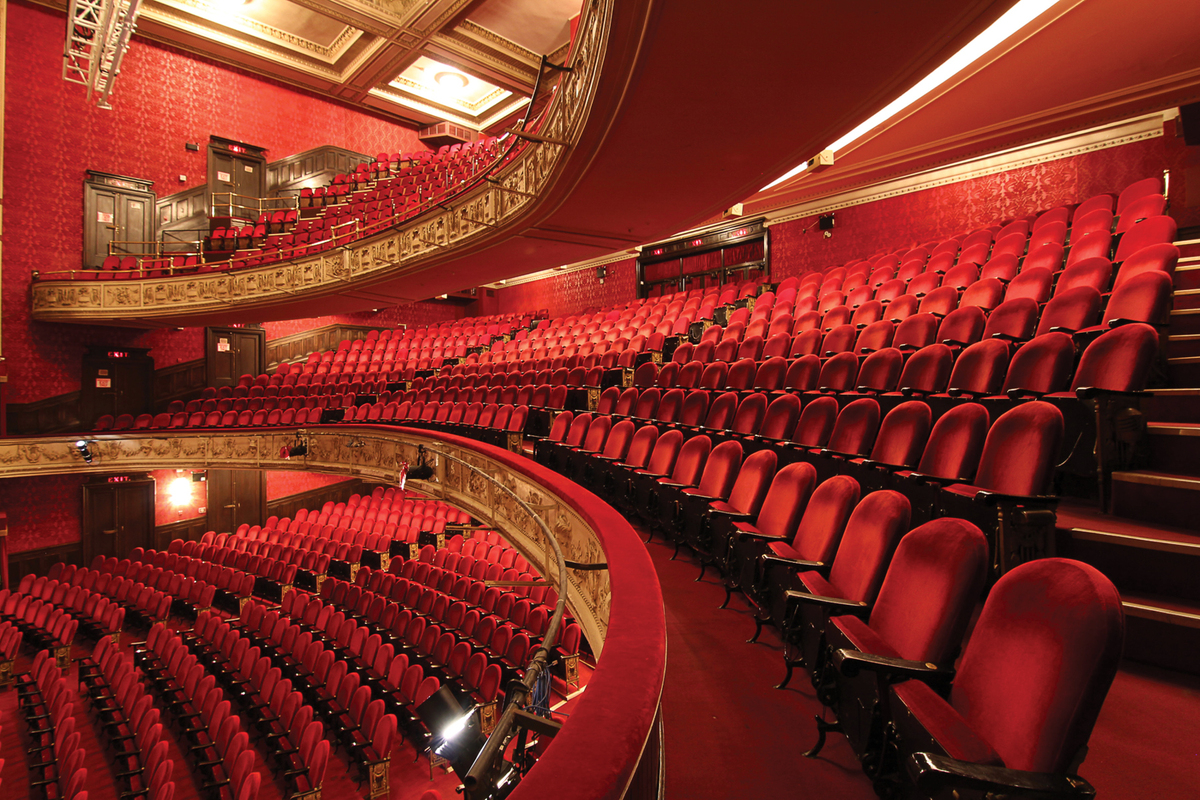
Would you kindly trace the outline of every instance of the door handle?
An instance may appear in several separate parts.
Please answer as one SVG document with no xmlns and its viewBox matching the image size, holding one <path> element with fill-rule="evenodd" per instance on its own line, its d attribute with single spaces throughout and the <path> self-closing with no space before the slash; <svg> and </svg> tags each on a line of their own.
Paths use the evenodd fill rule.
<svg viewBox="0 0 1200 800">
<path fill-rule="evenodd" d="M 235 503 L 231 503 L 233 504 L 228 504 L 223 506 L 224 508 L 229 509 L 236 508 L 237 504 Z"/>
<path fill-rule="evenodd" d="M 115 528 L 113 529 L 102 529 L 100 532 L 107 535 L 114 535 L 117 533 L 117 529 Z"/>
</svg>

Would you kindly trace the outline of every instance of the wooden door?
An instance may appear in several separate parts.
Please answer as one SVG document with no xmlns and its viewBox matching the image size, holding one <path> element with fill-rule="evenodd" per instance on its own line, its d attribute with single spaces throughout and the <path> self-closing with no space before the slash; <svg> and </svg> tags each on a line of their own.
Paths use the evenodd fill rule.
<svg viewBox="0 0 1200 800">
<path fill-rule="evenodd" d="M 206 329 L 206 355 L 207 385 L 216 387 L 236 385 L 241 375 L 248 374 L 256 376 L 265 371 L 265 331 L 260 329 L 230 328 L 217 328 L 211 327 Z"/>
<path fill-rule="evenodd" d="M 84 267 L 99 268 L 110 253 L 110 245 L 114 242 L 129 242 L 112 248 L 113 255 L 131 255 L 152 254 L 157 233 L 155 214 L 156 199 L 148 181 L 99 173 L 89 172 L 84 185 Z"/>
<path fill-rule="evenodd" d="M 135 416 L 152 411 L 154 362 L 145 348 L 112 349 L 102 346 L 92 346 L 84 353 L 80 400 L 80 419 L 89 425 L 103 414 L 117 415 L 127 413 Z"/>
<path fill-rule="evenodd" d="M 218 196 L 213 200 L 210 224 L 217 227 L 225 227 L 235 219 L 239 225 L 254 221 L 259 214 L 258 199 L 266 196 L 266 161 L 263 149 L 244 144 L 217 140 L 208 145 L 208 183 L 210 194 Z M 235 194 L 231 204 L 228 198 L 218 197 L 224 193 Z"/>
<path fill-rule="evenodd" d="M 147 548 L 153 546 L 155 503 L 155 482 L 148 475 L 133 476 L 102 476 L 92 479 L 83 485 L 83 541 L 84 563 L 89 563 L 97 555 L 125 557 L 136 547 Z"/>
<path fill-rule="evenodd" d="M 219 532 L 233 532 L 243 523 L 251 525 L 262 524 L 265 505 L 265 485 L 263 473 L 257 470 L 208 470 L 208 501 L 207 522 L 209 529 Z"/>
</svg>

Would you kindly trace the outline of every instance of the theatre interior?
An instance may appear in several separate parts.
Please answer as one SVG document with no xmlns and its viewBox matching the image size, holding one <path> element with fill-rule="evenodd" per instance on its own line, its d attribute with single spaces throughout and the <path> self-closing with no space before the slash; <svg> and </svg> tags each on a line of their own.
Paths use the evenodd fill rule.
<svg viewBox="0 0 1200 800">
<path fill-rule="evenodd" d="M 1200 406 L 1200 4 L 1178 0 L 994 0 L 854 3 L 615 0 L 14 0 L 0 5 L 0 792 L 40 800 L 465 800 L 722 798 L 1060 800 L 1200 798 Z"/>
</svg>

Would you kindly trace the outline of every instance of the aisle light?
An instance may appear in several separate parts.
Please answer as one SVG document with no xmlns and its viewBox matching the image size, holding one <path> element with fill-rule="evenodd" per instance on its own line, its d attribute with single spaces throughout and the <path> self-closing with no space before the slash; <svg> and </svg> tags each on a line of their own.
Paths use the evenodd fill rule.
<svg viewBox="0 0 1200 800">
<path fill-rule="evenodd" d="M 968 67 L 1036 18 L 1054 6 L 1059 0 L 1020 0 L 1016 4 L 974 39 L 907 91 L 826 148 L 835 153 L 858 139 L 928 94 Z M 765 191 L 803 172 L 810 162 L 805 161 L 759 190 Z"/>
</svg>

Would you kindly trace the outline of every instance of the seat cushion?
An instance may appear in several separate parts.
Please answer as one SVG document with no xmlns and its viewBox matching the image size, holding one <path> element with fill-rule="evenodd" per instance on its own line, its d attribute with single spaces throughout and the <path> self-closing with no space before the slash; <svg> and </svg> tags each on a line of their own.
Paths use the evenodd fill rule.
<svg viewBox="0 0 1200 800">
<path fill-rule="evenodd" d="M 917 680 L 908 680 L 892 686 L 890 699 L 892 714 L 899 736 L 912 743 L 913 747 L 928 747 L 927 738 L 947 755 L 958 760 L 980 764 L 1003 765 L 1001 758 L 992 747 L 972 730 L 965 719 L 945 700 L 927 685 Z"/>
<path fill-rule="evenodd" d="M 798 574 L 799 581 L 806 591 L 814 596 L 839 598 L 843 597 L 842 593 L 834 586 L 816 571 L 806 571 Z"/>
</svg>

